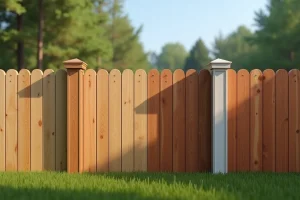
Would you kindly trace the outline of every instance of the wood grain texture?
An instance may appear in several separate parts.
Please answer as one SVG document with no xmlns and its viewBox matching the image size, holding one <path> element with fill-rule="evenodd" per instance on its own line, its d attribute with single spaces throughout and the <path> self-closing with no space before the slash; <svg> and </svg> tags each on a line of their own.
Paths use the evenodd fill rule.
<svg viewBox="0 0 300 200">
<path fill-rule="evenodd" d="M 259 70 L 252 70 L 250 74 L 250 129 L 250 170 L 253 171 L 261 171 L 262 169 L 262 72 Z"/>
<path fill-rule="evenodd" d="M 6 97 L 6 73 L 2 70 L 0 70 L 0 171 L 5 171 L 5 163 L 6 157 L 5 159 L 6 140 L 6 126 L 5 128 L 6 120 L 6 107 L 5 103 Z"/>
<path fill-rule="evenodd" d="M 289 126 L 289 144 L 288 142 L 289 150 L 289 172 L 299 172 L 299 143 L 300 123 L 300 111 L 299 100 L 300 102 L 299 96 L 300 82 L 299 71 L 296 69 L 294 69 L 289 72 Z"/>
<path fill-rule="evenodd" d="M 200 162 L 199 164 L 200 155 L 199 152 L 201 147 L 199 145 L 199 131 L 198 127 L 199 121 L 199 78 L 198 74 L 195 69 L 191 69 L 186 72 L 186 172 L 195 172 L 199 171 Z"/>
<path fill-rule="evenodd" d="M 147 75 L 145 71 L 140 69 L 135 72 L 134 93 L 134 103 L 135 107 L 134 118 L 134 171 L 147 171 Z"/>
<path fill-rule="evenodd" d="M 109 171 L 112 172 L 120 172 L 121 170 L 121 158 L 122 160 L 121 153 L 121 108 L 121 74 L 119 70 L 115 69 L 114 69 L 110 72 L 109 77 Z"/>
<path fill-rule="evenodd" d="M 109 100 L 108 95 L 109 97 L 108 86 L 108 73 L 106 70 L 100 69 L 97 74 L 97 171 L 100 172 L 108 172 L 108 136 L 109 138 L 108 131 L 108 110 Z"/>
<path fill-rule="evenodd" d="M 6 171 L 17 171 L 17 158 L 18 146 L 17 139 L 18 141 L 17 134 L 17 100 L 18 72 L 15 70 L 11 69 L 7 71 L 6 86 Z"/>
<path fill-rule="evenodd" d="M 43 135 L 43 156 L 44 170 L 48 170 L 55 171 L 55 126 L 56 128 L 55 119 L 55 74 L 53 70 L 52 69 L 48 69 L 44 71 L 43 80 Z"/>
<path fill-rule="evenodd" d="M 55 151 L 56 167 L 56 171 L 66 171 L 67 169 L 67 75 L 66 70 L 62 69 L 58 69 L 55 75 L 56 76 L 55 93 L 56 102 L 55 109 L 55 125 L 56 123 L 55 132 L 56 133 L 55 140 L 56 147 Z"/>
<path fill-rule="evenodd" d="M 199 134 L 199 170 L 203 172 L 210 172 L 212 168 L 211 165 L 211 147 L 212 149 L 211 142 L 212 135 L 211 124 L 212 124 L 211 119 L 212 105 L 211 107 L 212 99 L 212 77 L 209 71 L 207 70 L 201 70 L 199 74 L 199 90 L 198 88 L 199 94 L 199 124 L 198 128 Z M 197 95 L 196 92 L 195 95 Z"/>
<path fill-rule="evenodd" d="M 30 95 L 31 89 L 30 91 L 31 86 L 30 85 L 31 75 L 29 71 L 25 69 L 21 69 L 19 73 L 18 78 L 18 171 L 30 171 L 30 148 L 31 150 L 30 142 L 31 138 L 30 133 L 30 99 L 31 93 Z"/>
<path fill-rule="evenodd" d="M 269 69 L 263 72 L 263 125 L 262 129 L 263 137 L 263 146 L 262 151 L 263 151 L 262 155 L 263 171 L 270 172 L 275 172 L 275 74 L 273 70 Z"/>
<path fill-rule="evenodd" d="M 76 116 L 76 120 L 78 120 L 78 124 L 77 128 L 78 132 L 76 133 L 76 137 L 73 142 L 77 141 L 77 143 L 73 145 L 79 145 L 79 148 L 75 151 L 73 153 L 73 165 L 74 171 L 77 170 L 81 173 L 84 171 L 84 131 L 85 133 L 84 126 L 84 118 L 83 120 L 84 114 L 84 73 L 86 73 L 82 70 L 78 70 L 78 81 L 79 85 L 77 89 L 78 93 L 78 99 L 77 104 L 78 102 L 77 108 L 78 116 Z"/>
<path fill-rule="evenodd" d="M 84 108 L 83 117 L 84 123 L 83 121 L 84 131 L 83 139 L 84 145 L 84 154 L 83 161 L 84 159 L 83 167 L 84 172 L 96 172 L 96 117 L 96 72 L 92 69 L 90 69 L 85 72 L 84 77 L 84 102 L 83 106 Z"/>
<path fill-rule="evenodd" d="M 186 112 L 185 91 L 186 87 L 185 82 L 185 74 L 183 70 L 179 69 L 178 69 L 174 71 L 173 78 L 173 171 L 176 172 L 185 172 L 185 151 L 186 147 L 185 134 Z"/>
<path fill-rule="evenodd" d="M 159 116 L 160 110 L 160 75 L 157 69 L 151 69 L 148 74 L 148 129 L 148 150 L 147 148 L 148 156 L 148 172 L 159 172 L 160 170 L 160 114 Z"/>
<path fill-rule="evenodd" d="M 288 117 L 288 74 L 286 70 L 278 70 L 276 73 L 276 80 L 275 78 L 276 86 L 276 140 L 276 172 L 288 172 L 288 122 L 289 124 Z"/>
<path fill-rule="evenodd" d="M 295 111 L 298 113 L 297 117 L 296 117 L 298 124 L 298 129 L 296 131 L 296 139 L 295 137 L 296 142 L 295 147 L 296 145 L 296 154 L 295 152 L 296 160 L 296 172 L 300 172 L 300 129 L 300 108 L 299 103 L 297 103 L 297 107 Z M 297 81 L 298 85 L 297 90 L 297 102 L 299 102 L 300 94 L 300 72 L 298 69 L 298 77 Z"/>
<path fill-rule="evenodd" d="M 82 152 L 83 148 L 82 142 L 83 142 L 82 134 L 80 132 L 80 126 L 82 126 L 82 121 L 80 118 L 80 114 L 83 114 L 80 109 L 82 107 L 83 99 L 83 94 L 80 90 L 81 84 L 83 87 L 83 71 L 75 69 L 68 69 L 67 72 L 67 130 L 67 169 L 69 173 L 82 172 L 83 168 L 83 156 Z"/>
<path fill-rule="evenodd" d="M 172 132 L 173 134 L 172 125 L 172 121 L 173 103 L 172 96 L 173 98 L 172 81 L 172 73 L 169 69 L 165 69 L 161 71 L 161 75 L 160 92 L 161 90 L 160 99 L 160 153 L 160 170 L 166 172 L 171 172 L 173 169 L 172 152 Z"/>
<path fill-rule="evenodd" d="M 40 70 L 36 69 L 32 71 L 31 80 L 31 105 L 35 105 L 31 107 L 31 171 L 42 171 L 43 169 L 43 117 L 42 113 L 43 109 L 43 72 Z"/>
<path fill-rule="evenodd" d="M 228 129 L 228 172 L 236 172 L 237 170 L 237 139 L 236 141 L 237 135 L 236 129 L 237 111 L 237 75 L 235 70 L 231 69 L 229 69 L 228 71 L 227 69 L 228 83 L 228 125 L 227 123 Z"/>
<path fill-rule="evenodd" d="M 249 143 L 250 137 L 250 101 L 250 87 L 249 72 L 243 69 L 238 71 L 237 76 L 237 171 L 249 171 L 250 169 L 250 141 Z"/>
<path fill-rule="evenodd" d="M 122 171 L 129 172 L 133 171 L 134 169 L 134 119 L 133 115 L 134 109 L 134 78 L 133 71 L 128 69 L 127 69 L 123 71 L 122 78 Z"/>
</svg>

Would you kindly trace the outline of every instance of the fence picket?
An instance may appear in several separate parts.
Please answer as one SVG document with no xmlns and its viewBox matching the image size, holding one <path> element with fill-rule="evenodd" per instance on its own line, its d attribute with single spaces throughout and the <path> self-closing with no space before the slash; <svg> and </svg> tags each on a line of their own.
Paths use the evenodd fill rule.
<svg viewBox="0 0 300 200">
<path fill-rule="evenodd" d="M 172 163 L 173 165 L 172 158 L 172 132 L 173 134 L 172 125 L 172 110 L 173 106 L 172 93 L 173 93 L 172 88 L 172 73 L 169 69 L 164 69 L 161 73 L 161 79 L 160 92 L 161 90 L 160 99 L 160 132 L 161 136 L 160 145 L 160 170 L 163 171 L 167 172 L 171 172 L 173 168 Z"/>
<path fill-rule="evenodd" d="M 134 93 L 134 102 L 135 106 L 134 119 L 134 170 L 137 171 L 147 171 L 147 89 L 147 75 L 145 71 L 140 69 L 135 72 Z"/>
<path fill-rule="evenodd" d="M 122 78 L 122 171 L 124 171 L 129 172 L 134 170 L 134 125 L 133 119 L 134 101 L 134 91 L 133 93 L 134 87 L 134 77 L 133 72 L 134 71 L 127 69 L 123 71 Z"/>
<path fill-rule="evenodd" d="M 112 69 L 109 75 L 109 171 L 114 172 L 120 172 L 121 170 L 121 115 L 121 74 L 119 70 L 115 69 Z"/>
<path fill-rule="evenodd" d="M 160 75 L 158 71 L 159 70 L 153 69 L 149 71 L 148 76 L 148 131 L 148 145 L 147 143 L 148 149 L 147 148 L 148 156 L 148 171 L 151 172 L 156 172 L 160 171 L 160 158 L 159 160 L 160 154 L 160 109 Z"/>
<path fill-rule="evenodd" d="M 109 94 L 108 89 L 108 73 L 106 70 L 100 69 L 97 74 L 97 171 L 100 172 L 108 172 L 108 139 L 109 135 L 108 128 L 108 115 L 109 111 L 108 104 L 109 106 L 108 98 Z"/>
<path fill-rule="evenodd" d="M 294 69 L 289 72 L 289 103 L 289 145 L 288 143 L 289 148 L 288 153 L 289 151 L 289 172 L 297 172 L 299 169 L 299 158 L 295 155 L 297 155 L 297 149 L 299 152 L 299 142 L 298 144 L 299 139 L 298 138 L 300 126 L 299 128 L 300 117 L 299 114 L 300 109 L 299 102 L 299 83 L 300 85 L 299 78 L 300 80 L 299 74 L 300 76 L 298 69 Z"/>
<path fill-rule="evenodd" d="M 83 139 L 84 147 L 83 145 L 84 150 L 83 155 L 83 161 L 84 159 L 83 168 L 84 172 L 96 172 L 96 108 L 96 72 L 92 69 L 90 69 L 85 72 L 84 77 L 84 90 L 83 88 L 84 94 L 84 103 L 83 107 L 84 109 L 83 124 L 84 130 Z"/>
<path fill-rule="evenodd" d="M 296 132 L 297 133 L 296 136 L 296 150 L 295 154 L 296 160 L 296 172 L 300 172 L 300 107 L 299 103 L 298 103 L 297 104 L 296 112 L 298 113 L 297 118 L 298 128 Z M 297 102 L 298 102 L 299 102 L 300 88 L 300 72 L 298 69 L 298 71 L 297 78 L 298 76 L 297 83 Z"/>
<path fill-rule="evenodd" d="M 191 69 L 186 72 L 186 171 L 189 172 L 194 172 L 199 171 L 199 158 L 200 160 L 199 153 L 200 148 L 199 145 L 199 135 L 198 131 L 199 131 L 198 127 L 199 119 L 199 87 L 198 74 L 195 69 Z"/>
<path fill-rule="evenodd" d="M 231 69 L 227 70 L 228 76 L 228 172 L 236 172 L 237 162 L 237 143 L 236 139 L 237 135 L 236 129 L 237 111 L 237 75 L 235 70 Z"/>
<path fill-rule="evenodd" d="M 262 155 L 263 171 L 270 171 L 275 172 L 275 74 L 273 70 L 268 69 L 263 72 L 263 124 L 264 122 L 263 129 L 263 142 Z"/>
<path fill-rule="evenodd" d="M 199 144 L 198 146 L 200 147 L 199 152 L 199 170 L 205 172 L 210 172 L 211 170 L 211 136 L 212 138 L 211 129 L 211 115 L 212 93 L 212 80 L 210 72 L 207 70 L 201 70 L 199 74 L 199 128 L 198 126 L 199 134 Z"/>
<path fill-rule="evenodd" d="M 2 70 L 0 70 L 0 171 L 5 171 L 5 160 L 6 160 L 5 156 L 6 142 L 6 137 L 5 139 L 6 133 L 6 126 L 5 128 L 6 120 L 5 111 L 6 105 L 5 107 L 6 91 L 6 73 Z"/>
<path fill-rule="evenodd" d="M 250 170 L 253 171 L 261 171 L 262 169 L 262 72 L 259 70 L 252 70 L 250 74 L 250 129 Z"/>
<path fill-rule="evenodd" d="M 56 170 L 59 171 L 66 171 L 67 169 L 67 75 L 66 70 L 62 69 L 61 69 L 56 72 L 55 76 L 55 96 L 56 100 L 55 111 L 55 125 L 56 123 L 55 131 L 56 135 L 55 136 L 56 142 L 55 140 L 56 147 L 55 152 L 56 166 Z"/>
<path fill-rule="evenodd" d="M 25 69 L 21 69 L 19 73 L 18 78 L 18 171 L 30 171 L 30 116 L 30 87 L 31 89 L 30 83 L 31 75 L 29 71 Z"/>
<path fill-rule="evenodd" d="M 50 170 L 54 171 L 55 169 L 55 114 L 55 74 L 53 70 L 52 69 L 48 69 L 44 71 L 43 78 L 43 112 L 42 110 L 43 116 L 43 156 L 44 170 Z"/>
<path fill-rule="evenodd" d="M 276 80 L 275 78 L 276 86 L 276 136 L 275 142 L 276 150 L 276 172 L 287 172 L 288 170 L 288 122 L 289 124 L 288 117 L 288 74 L 286 70 L 278 70 L 276 73 Z"/>
<path fill-rule="evenodd" d="M 6 80 L 6 171 L 17 171 L 17 154 L 18 150 L 17 125 L 17 94 L 18 72 L 15 70 L 11 69 L 7 71 Z"/>
<path fill-rule="evenodd" d="M 40 70 L 36 69 L 32 71 L 31 80 L 31 105 L 35 105 L 31 107 L 31 171 L 42 171 L 43 169 L 43 117 L 42 113 L 43 105 L 43 86 L 42 82 L 43 76 L 43 72 Z"/>
<path fill-rule="evenodd" d="M 179 69 L 174 71 L 173 76 L 173 171 L 176 172 L 185 172 L 185 151 L 186 147 L 185 134 L 185 122 L 186 124 L 185 117 L 186 119 L 185 113 L 186 115 L 185 108 L 185 88 L 186 90 L 185 81 L 185 74 L 183 70 Z"/>
<path fill-rule="evenodd" d="M 249 94 L 250 90 L 249 83 L 250 83 L 249 78 L 249 72 L 243 69 L 238 71 L 237 76 L 237 170 L 240 171 L 249 171 L 250 165 L 250 151 L 250 146 L 249 141 L 250 137 L 249 132 L 250 128 L 249 124 L 250 114 L 249 116 L 250 111 Z"/>
</svg>

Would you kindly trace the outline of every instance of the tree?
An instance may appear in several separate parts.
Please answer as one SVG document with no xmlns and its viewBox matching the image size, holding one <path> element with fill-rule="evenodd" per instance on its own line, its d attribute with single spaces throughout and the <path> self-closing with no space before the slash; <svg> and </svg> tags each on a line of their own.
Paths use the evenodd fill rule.
<svg viewBox="0 0 300 200">
<path fill-rule="evenodd" d="M 22 6 L 24 7 L 22 33 L 18 33 L 15 28 L 17 23 L 14 12 L 8 11 L 7 4 L 1 4 L 0 17 L 0 22 L 2 25 L 0 32 L 1 45 L 0 50 L 8 49 L 7 54 L 9 59 L 0 57 L 0 64 L 12 68 L 15 64 L 15 56 L 11 55 L 10 51 L 15 49 L 16 44 L 18 40 L 24 41 L 24 52 L 25 58 L 24 65 L 28 68 L 34 68 L 41 67 L 42 62 L 45 68 L 58 68 L 62 66 L 62 61 L 75 57 L 79 57 L 88 63 L 91 68 L 97 67 L 97 58 L 110 59 L 112 50 L 111 45 L 105 35 L 105 25 L 107 21 L 105 17 L 95 12 L 96 5 L 93 1 L 87 0 L 69 0 L 67 1 L 53 0 L 44 1 L 40 0 L 41 4 L 28 0 L 22 0 Z M 43 8 L 42 10 L 38 8 Z"/>
<path fill-rule="evenodd" d="M 162 50 L 157 59 L 157 64 L 158 68 L 163 69 L 172 69 L 170 70 L 180 69 L 184 68 L 184 64 L 187 57 L 187 53 L 183 45 L 179 43 L 166 43 L 162 48 Z"/>
<path fill-rule="evenodd" d="M 148 57 L 150 68 L 154 68 L 157 69 L 158 68 L 157 64 L 158 56 L 156 53 L 157 52 L 148 52 Z"/>
<path fill-rule="evenodd" d="M 300 21 L 298 20 L 300 17 L 300 2 L 297 0 L 270 0 L 267 5 L 267 11 L 260 10 L 255 13 L 255 22 L 258 29 L 255 34 L 252 41 L 259 46 L 259 50 L 261 51 L 261 55 L 260 59 L 261 65 L 268 63 L 270 68 L 271 67 L 275 69 L 281 68 L 285 68 L 290 69 L 300 64 L 300 40 L 299 36 L 300 32 Z"/>
<path fill-rule="evenodd" d="M 37 43 L 37 68 L 42 69 L 43 69 L 43 38 L 44 20 L 44 9 L 43 0 L 38 0 L 39 15 L 38 22 L 38 26 Z"/>
<path fill-rule="evenodd" d="M 186 60 L 184 68 L 185 70 L 192 69 L 196 69 L 198 70 L 207 68 L 206 66 L 208 65 L 210 61 L 209 52 L 208 48 L 205 46 L 204 42 L 200 39 L 198 39 L 190 51 L 189 55 Z"/>
<path fill-rule="evenodd" d="M 23 15 L 26 11 L 22 4 L 21 0 L 0 0 L 0 19 L 1 25 L 0 40 L 2 44 L 2 49 L 0 46 L 0 51 L 4 53 L 2 53 L 3 58 L 0 60 L 0 64 L 3 65 L 8 62 L 11 66 L 15 66 L 15 62 L 10 62 L 7 60 L 12 58 L 10 57 L 16 57 L 17 63 L 17 67 L 20 71 L 20 69 L 24 68 L 24 43 L 21 36 L 23 29 Z M 17 49 L 12 45 L 10 41 L 13 41 L 17 43 Z M 7 24 L 7 23 L 12 23 L 15 25 L 10 27 Z M 13 51 L 16 51 L 16 56 L 13 56 Z M 6 28 L 6 31 L 1 31 Z M 4 24 L 3 22 L 8 22 Z M 9 67 L 8 65 L 4 67 Z"/>
<path fill-rule="evenodd" d="M 256 46 L 250 43 L 249 40 L 253 35 L 250 30 L 246 27 L 244 26 L 240 26 L 237 30 L 226 37 L 225 37 L 221 34 L 217 37 L 215 39 L 213 48 L 213 52 L 212 52 L 215 58 L 220 58 L 232 61 L 232 68 L 237 69 L 245 68 L 249 69 L 253 67 L 251 60 L 252 60 L 256 52 Z"/>
<path fill-rule="evenodd" d="M 123 69 L 127 68 L 132 69 L 142 68 L 146 69 L 149 65 L 146 53 L 145 53 L 142 45 L 139 40 L 139 36 L 142 30 L 142 26 L 136 29 L 131 25 L 128 17 L 123 11 L 123 0 L 107 0 L 105 2 L 106 8 L 109 18 L 106 28 L 107 29 L 106 33 L 112 47 L 112 58 L 108 60 L 104 60 L 104 67 L 109 68 L 114 68 Z"/>
</svg>

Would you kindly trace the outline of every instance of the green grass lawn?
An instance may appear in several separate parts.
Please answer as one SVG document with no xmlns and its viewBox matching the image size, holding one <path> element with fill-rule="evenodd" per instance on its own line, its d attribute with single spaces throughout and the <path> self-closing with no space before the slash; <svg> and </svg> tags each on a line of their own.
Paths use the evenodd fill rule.
<svg viewBox="0 0 300 200">
<path fill-rule="evenodd" d="M 179 174 L 149 173 L 122 173 L 100 174 L 73 174 L 48 172 L 36 173 L 20 173 L 6 172 L 0 174 L 0 199 L 66 199 L 132 199 L 195 199 L 300 199 L 300 174 L 245 173 L 235 174 L 219 175 L 194 173 Z"/>
</svg>

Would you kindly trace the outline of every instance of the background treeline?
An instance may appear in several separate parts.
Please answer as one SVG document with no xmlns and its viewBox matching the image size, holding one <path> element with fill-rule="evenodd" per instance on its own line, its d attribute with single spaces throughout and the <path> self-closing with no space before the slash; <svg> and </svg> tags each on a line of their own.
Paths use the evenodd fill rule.
<svg viewBox="0 0 300 200">
<path fill-rule="evenodd" d="M 89 64 L 89 68 L 117 68 L 121 69 L 126 68 L 149 68 L 149 64 L 147 60 L 147 56 L 139 39 L 139 35 L 143 27 L 135 28 L 131 25 L 127 15 L 123 12 L 123 1 L 119 0 L 0 0 L 0 65 L 2 69 L 13 68 L 41 68 L 39 69 L 53 68 L 53 69 L 62 67 L 62 61 L 77 57 L 81 58 Z"/>
<path fill-rule="evenodd" d="M 232 61 L 232 67 L 235 69 L 245 68 L 250 70 L 255 68 L 263 70 L 269 68 L 276 70 L 280 68 L 284 68 L 288 70 L 292 68 L 300 68 L 300 0 L 269 0 L 266 9 L 255 12 L 254 24 L 256 25 L 256 31 L 252 32 L 247 27 L 243 26 L 238 27 L 234 32 L 226 36 L 219 34 L 214 40 L 211 51 L 201 39 L 197 40 L 188 53 L 180 43 L 169 43 L 164 46 L 160 54 L 151 53 L 151 63 L 158 68 L 168 68 L 172 69 L 181 68 L 188 69 L 193 68 L 200 69 L 205 68 L 209 61 L 216 58 L 220 58 Z"/>
<path fill-rule="evenodd" d="M 54 69 L 62 67 L 62 61 L 77 57 L 81 58 L 89 64 L 89 68 L 103 68 L 108 69 L 117 68 L 121 70 L 126 68 L 133 69 L 141 68 L 146 69 L 155 68 L 162 69 L 167 68 L 174 70 L 179 68 L 187 70 L 193 68 L 198 70 L 205 68 L 212 59 L 220 58 L 232 61 L 232 67 L 236 69 L 244 68 L 249 69 L 257 68 L 262 70 L 268 68 L 276 69 L 281 68 L 289 69 L 299 67 L 300 63 L 300 0 L 269 0 L 265 10 L 260 10 L 255 13 L 254 23 L 257 27 L 253 33 L 245 26 L 238 27 L 235 31 L 225 36 L 220 33 L 215 39 L 211 49 L 207 47 L 200 37 L 188 52 L 179 42 L 167 43 L 163 46 L 160 53 L 145 51 L 139 37 L 143 27 L 133 27 L 123 8 L 124 2 L 119 0 L 0 0 L 0 68 L 4 69 L 13 68 L 19 69 L 24 68 L 32 69 L 37 68 L 43 69 L 50 68 Z"/>
</svg>

